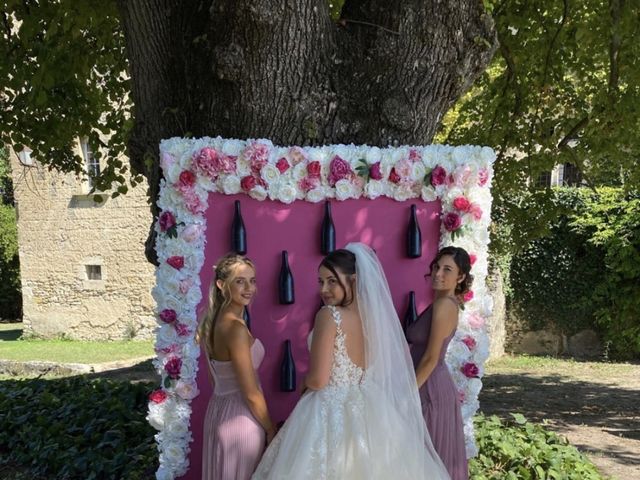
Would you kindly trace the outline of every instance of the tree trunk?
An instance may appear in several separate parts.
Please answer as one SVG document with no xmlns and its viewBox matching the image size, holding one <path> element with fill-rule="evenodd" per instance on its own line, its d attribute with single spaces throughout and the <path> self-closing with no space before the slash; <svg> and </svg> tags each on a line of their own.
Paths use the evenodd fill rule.
<svg viewBox="0 0 640 480">
<path fill-rule="evenodd" d="M 135 110 L 135 125 L 128 149 L 133 169 L 147 176 L 154 220 L 160 175 L 158 156 L 159 140 L 175 136 L 221 136 L 229 138 L 267 138 L 280 145 L 312 145 L 336 143 L 364 143 L 375 145 L 430 143 L 445 113 L 487 66 L 497 46 L 493 22 L 478 0 L 346 0 L 339 22 L 331 21 L 328 0 L 191 0 L 176 2 L 169 0 L 119 0 L 127 45 Z M 147 243 L 147 258 L 155 263 L 153 228 Z"/>
</svg>

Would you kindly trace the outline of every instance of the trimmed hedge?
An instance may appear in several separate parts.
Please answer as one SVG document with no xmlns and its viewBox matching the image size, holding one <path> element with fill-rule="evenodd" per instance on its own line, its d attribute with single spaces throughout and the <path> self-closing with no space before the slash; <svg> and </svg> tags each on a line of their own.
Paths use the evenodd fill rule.
<svg viewBox="0 0 640 480">
<path fill-rule="evenodd" d="M 510 262 L 508 298 L 509 308 L 517 318 L 526 321 L 530 329 L 553 328 L 570 335 L 584 328 L 595 328 L 605 341 L 609 358 L 619 360 L 640 358 L 640 198 L 616 188 L 602 188 L 595 191 L 582 188 L 560 188 L 553 190 L 554 201 L 562 214 L 550 223 L 548 232 L 514 255 Z M 522 204 L 535 203 L 535 199 L 523 198 Z"/>
<path fill-rule="evenodd" d="M 104 380 L 88 380 L 82 377 L 74 377 L 69 379 L 8 381 L 0 381 L 0 465 L 18 466 L 28 470 L 33 477 L 52 478 L 63 480 L 119 479 L 138 480 L 153 478 L 157 465 L 157 451 L 154 442 L 155 432 L 146 420 L 147 397 L 153 386 L 145 383 L 134 384 Z"/>
</svg>

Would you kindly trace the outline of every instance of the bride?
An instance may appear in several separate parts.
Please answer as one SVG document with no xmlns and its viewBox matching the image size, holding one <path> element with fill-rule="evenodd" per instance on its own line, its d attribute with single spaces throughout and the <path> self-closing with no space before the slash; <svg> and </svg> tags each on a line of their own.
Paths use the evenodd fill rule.
<svg viewBox="0 0 640 480">
<path fill-rule="evenodd" d="M 318 312 L 310 340 L 310 369 L 304 385 L 307 389 L 281 430 L 267 449 L 252 479 L 347 479 L 351 480 L 392 479 L 449 479 L 446 469 L 434 451 L 422 417 L 415 376 L 409 351 L 405 341 L 381 264 L 371 249 L 362 243 L 352 243 L 342 250 L 336 250 L 323 259 L 319 268 L 319 288 L 325 306 Z"/>
</svg>

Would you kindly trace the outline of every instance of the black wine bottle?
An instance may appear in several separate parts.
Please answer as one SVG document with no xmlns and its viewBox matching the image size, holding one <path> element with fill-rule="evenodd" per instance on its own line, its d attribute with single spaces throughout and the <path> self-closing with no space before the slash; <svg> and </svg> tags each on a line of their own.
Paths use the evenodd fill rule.
<svg viewBox="0 0 640 480">
<path fill-rule="evenodd" d="M 284 392 L 294 392 L 296 389 L 296 370 L 291 348 L 291 341 L 287 339 L 285 342 L 285 347 L 283 359 L 281 364 L 280 381 L 280 389 Z"/>
<path fill-rule="evenodd" d="M 282 251 L 282 260 L 278 286 L 279 296 L 279 303 L 286 305 L 293 304 L 295 301 L 294 286 L 294 281 L 288 262 L 288 255 L 287 251 Z"/>
<path fill-rule="evenodd" d="M 249 310 L 247 306 L 245 306 L 243 312 L 243 319 L 249 331 L 251 331 L 251 318 Z"/>
<path fill-rule="evenodd" d="M 416 206 L 414 203 L 411 207 L 411 212 L 409 224 L 407 231 L 407 256 L 410 258 L 419 258 L 422 253 L 422 241 L 420 228 L 417 219 L 416 210 Z"/>
<path fill-rule="evenodd" d="M 331 205 L 329 201 L 325 201 L 325 206 L 324 216 L 321 228 L 321 252 L 323 255 L 327 255 L 335 250 L 335 229 L 332 218 L 331 211 Z"/>
<path fill-rule="evenodd" d="M 404 318 L 404 327 L 405 333 L 410 325 L 417 321 L 418 317 L 416 306 L 415 297 L 415 292 L 410 290 L 409 295 L 409 300 L 407 309 Z"/>
<path fill-rule="evenodd" d="M 241 255 L 247 254 L 247 247 L 246 231 L 241 213 L 240 204 L 240 200 L 235 200 L 235 210 L 231 228 L 231 250 Z"/>
</svg>

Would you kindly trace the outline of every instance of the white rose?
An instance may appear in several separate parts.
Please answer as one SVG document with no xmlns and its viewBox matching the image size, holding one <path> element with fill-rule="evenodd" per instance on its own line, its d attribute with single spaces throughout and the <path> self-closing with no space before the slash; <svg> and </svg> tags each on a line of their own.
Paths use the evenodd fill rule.
<svg viewBox="0 0 640 480">
<path fill-rule="evenodd" d="M 317 203 L 323 201 L 326 197 L 325 193 L 324 188 L 320 187 L 308 191 L 306 195 L 306 200 L 311 201 L 309 202 Z"/>
<path fill-rule="evenodd" d="M 157 334 L 157 340 L 159 344 L 166 345 L 170 345 L 178 342 L 178 336 L 175 329 L 172 325 L 163 323 L 158 329 Z"/>
<path fill-rule="evenodd" d="M 410 187 L 403 185 L 398 185 L 393 191 L 393 198 L 397 201 L 404 201 L 410 198 L 415 197 L 415 193 Z"/>
<path fill-rule="evenodd" d="M 267 184 L 275 183 L 279 180 L 280 176 L 280 172 L 274 164 L 270 163 L 265 165 L 261 170 L 261 176 Z"/>
<path fill-rule="evenodd" d="M 322 164 L 326 163 L 329 158 L 329 154 L 326 147 L 322 147 L 320 148 L 316 147 L 308 148 L 308 155 L 309 161 L 318 161 Z"/>
<path fill-rule="evenodd" d="M 236 160 L 236 174 L 240 177 L 244 177 L 251 174 L 251 171 L 250 164 L 246 158 L 242 157 L 238 157 Z"/>
<path fill-rule="evenodd" d="M 423 149 L 422 154 L 422 161 L 425 166 L 430 169 L 434 168 L 437 164 L 436 157 L 437 159 L 437 145 L 428 145 Z"/>
<path fill-rule="evenodd" d="M 415 162 L 412 166 L 412 178 L 414 181 L 422 183 L 426 174 L 426 169 L 423 163 L 419 162 Z"/>
<path fill-rule="evenodd" d="M 332 158 L 334 156 L 338 156 L 350 164 L 353 156 L 352 149 L 348 146 L 340 144 L 333 146 Z"/>
<path fill-rule="evenodd" d="M 180 437 L 184 436 L 188 433 L 189 429 L 188 423 L 181 419 L 170 416 L 164 425 L 164 431 L 169 435 L 176 437 Z"/>
<path fill-rule="evenodd" d="M 183 361 L 180 373 L 180 378 L 186 381 L 191 381 L 195 379 L 197 372 L 197 364 L 193 359 L 189 359 L 183 358 Z"/>
<path fill-rule="evenodd" d="M 297 194 L 297 190 L 294 185 L 290 183 L 286 183 L 281 185 L 278 191 L 278 200 L 286 204 L 292 203 L 296 198 Z"/>
<path fill-rule="evenodd" d="M 194 286 L 187 291 L 186 298 L 186 303 L 193 306 L 197 305 L 200 301 L 202 297 L 202 295 L 201 288 L 198 286 Z"/>
<path fill-rule="evenodd" d="M 238 140 L 226 140 L 222 146 L 222 152 L 227 155 L 234 156 L 238 156 L 242 150 L 245 146 L 245 142 Z"/>
<path fill-rule="evenodd" d="M 421 196 L 423 200 L 423 201 L 428 202 L 434 201 L 438 198 L 434 189 L 430 186 L 423 186 L 421 190 Z"/>
<path fill-rule="evenodd" d="M 199 357 L 200 353 L 200 345 L 193 340 L 186 343 L 182 346 L 182 357 L 191 359 L 194 361 Z"/>
<path fill-rule="evenodd" d="M 374 146 L 369 149 L 366 154 L 365 158 L 368 164 L 371 165 L 376 163 L 380 161 L 382 157 L 382 153 L 380 149 L 379 148 Z"/>
<path fill-rule="evenodd" d="M 239 193 L 241 189 L 241 184 L 240 179 L 238 176 L 231 174 L 225 176 L 222 180 L 222 189 L 225 194 L 230 195 Z"/>
<path fill-rule="evenodd" d="M 395 148 L 391 149 L 391 155 L 392 161 L 394 164 L 408 157 L 408 149 L 405 147 L 398 147 L 400 148 Z"/>
<path fill-rule="evenodd" d="M 493 149 L 485 146 L 486 147 L 482 147 L 480 154 L 481 159 L 489 165 L 493 163 L 496 159 L 496 155 Z"/>
<path fill-rule="evenodd" d="M 267 192 L 265 188 L 261 186 L 256 186 L 249 192 L 249 196 L 257 200 L 261 201 L 265 200 L 267 196 Z"/>
<path fill-rule="evenodd" d="M 199 391 L 195 382 L 188 382 L 181 379 L 177 383 L 175 389 L 176 393 L 182 398 L 186 400 L 191 400 L 199 395 Z"/>
<path fill-rule="evenodd" d="M 336 182 L 335 186 L 336 198 L 339 200 L 345 200 L 349 198 L 356 198 L 355 189 L 353 185 L 348 179 L 343 179 Z"/>
<path fill-rule="evenodd" d="M 166 401 L 160 404 L 149 402 L 149 410 L 146 418 L 150 425 L 157 430 L 162 430 L 164 427 L 164 413 Z"/>
<path fill-rule="evenodd" d="M 365 194 L 368 198 L 373 199 L 377 198 L 382 195 L 383 195 L 385 190 L 385 186 L 383 181 L 375 180 L 370 180 L 365 187 Z"/>
<path fill-rule="evenodd" d="M 472 157 L 472 152 L 468 145 L 460 146 L 454 148 L 452 152 L 452 159 L 454 163 L 458 166 L 463 165 L 468 163 Z"/>
<path fill-rule="evenodd" d="M 185 452 L 182 443 L 184 443 L 166 438 L 163 443 L 163 448 L 161 454 L 161 461 L 164 460 L 163 464 L 164 463 L 168 466 L 178 467 L 180 465 L 185 461 Z"/>
<path fill-rule="evenodd" d="M 297 182 L 303 179 L 307 174 L 307 167 L 306 163 L 302 162 L 293 167 L 292 175 L 293 179 Z"/>
<path fill-rule="evenodd" d="M 175 477 L 172 470 L 166 466 L 162 465 L 161 465 L 156 472 L 155 476 L 156 480 L 173 480 L 176 478 Z"/>
</svg>

